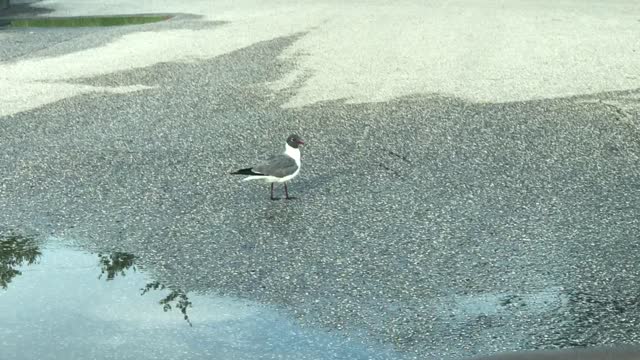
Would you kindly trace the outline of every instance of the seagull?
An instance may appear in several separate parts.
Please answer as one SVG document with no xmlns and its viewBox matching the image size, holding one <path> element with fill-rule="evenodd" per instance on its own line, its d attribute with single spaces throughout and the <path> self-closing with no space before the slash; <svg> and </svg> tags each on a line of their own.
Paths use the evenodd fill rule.
<svg viewBox="0 0 640 360">
<path fill-rule="evenodd" d="M 238 170 L 229 174 L 238 175 L 249 175 L 241 181 L 256 180 L 263 180 L 271 185 L 271 200 L 279 200 L 274 195 L 274 183 L 284 183 L 285 198 L 288 200 L 295 198 L 288 195 L 287 182 L 297 176 L 300 170 L 301 164 L 301 155 L 299 146 L 304 144 L 303 140 L 298 135 L 292 134 L 287 138 L 285 146 L 285 152 L 279 155 L 273 156 L 266 160 L 252 167 Z"/>
</svg>

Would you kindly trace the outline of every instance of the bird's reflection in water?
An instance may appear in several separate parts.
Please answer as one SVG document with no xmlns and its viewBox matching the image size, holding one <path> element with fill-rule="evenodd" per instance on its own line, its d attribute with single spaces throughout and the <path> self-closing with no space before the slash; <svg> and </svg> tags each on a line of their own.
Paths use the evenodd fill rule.
<svg viewBox="0 0 640 360">
<path fill-rule="evenodd" d="M 32 238 L 9 232 L 0 235 L 0 287 L 7 289 L 11 281 L 17 276 L 23 274 L 18 268 L 22 266 L 35 264 L 42 254 L 39 249 L 36 242 Z"/>
<path fill-rule="evenodd" d="M 160 291 L 167 290 L 170 292 L 163 298 L 159 302 L 165 312 L 167 312 L 175 308 L 181 312 L 185 321 L 192 327 L 192 324 L 188 315 L 188 308 L 192 308 L 192 304 L 187 295 L 183 290 L 168 286 L 158 281 L 154 281 L 146 284 L 141 290 L 141 296 L 151 291 Z M 136 271 L 137 269 L 135 264 L 136 256 L 132 254 L 124 252 L 113 252 L 106 254 L 98 254 L 101 270 L 100 279 L 106 274 L 106 281 L 112 281 L 118 276 L 126 277 L 126 271 L 131 270 Z"/>
</svg>

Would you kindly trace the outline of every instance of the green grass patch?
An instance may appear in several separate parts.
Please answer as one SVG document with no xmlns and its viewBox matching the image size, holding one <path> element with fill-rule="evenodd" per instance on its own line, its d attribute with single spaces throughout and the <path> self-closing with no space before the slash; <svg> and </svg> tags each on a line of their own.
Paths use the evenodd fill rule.
<svg viewBox="0 0 640 360">
<path fill-rule="evenodd" d="M 157 22 L 169 19 L 170 16 L 163 15 L 161 16 L 115 16 L 93 17 L 42 18 L 32 19 L 15 19 L 9 20 L 10 27 L 18 27 L 22 28 L 27 27 L 98 27 L 119 26 L 143 24 Z"/>
</svg>

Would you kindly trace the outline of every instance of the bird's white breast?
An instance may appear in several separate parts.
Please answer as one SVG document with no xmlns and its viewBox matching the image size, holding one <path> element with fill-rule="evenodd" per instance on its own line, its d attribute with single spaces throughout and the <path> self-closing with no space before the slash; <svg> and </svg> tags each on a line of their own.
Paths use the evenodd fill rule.
<svg viewBox="0 0 640 360">
<path fill-rule="evenodd" d="M 297 176 L 300 171 L 301 165 L 301 156 L 300 149 L 291 147 L 287 143 L 286 145 L 285 154 L 289 156 L 294 159 L 295 162 L 298 167 L 294 173 L 290 175 L 277 180 L 277 182 L 283 183 L 288 181 L 292 179 Z"/>
<path fill-rule="evenodd" d="M 291 147 L 287 143 L 285 151 L 285 154 L 293 158 L 299 168 L 301 165 L 301 156 L 300 149 Z"/>
</svg>

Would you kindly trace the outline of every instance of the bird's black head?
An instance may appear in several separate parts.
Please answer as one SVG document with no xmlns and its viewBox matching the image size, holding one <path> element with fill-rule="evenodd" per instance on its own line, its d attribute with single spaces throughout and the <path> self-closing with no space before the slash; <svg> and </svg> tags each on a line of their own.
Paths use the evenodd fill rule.
<svg viewBox="0 0 640 360">
<path fill-rule="evenodd" d="M 292 147 L 294 148 L 298 148 L 300 145 L 304 145 L 304 144 L 303 140 L 297 135 L 293 134 L 287 138 L 287 144 Z"/>
</svg>

